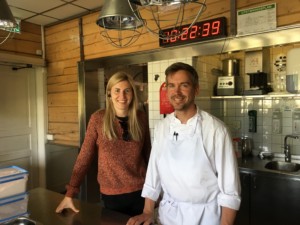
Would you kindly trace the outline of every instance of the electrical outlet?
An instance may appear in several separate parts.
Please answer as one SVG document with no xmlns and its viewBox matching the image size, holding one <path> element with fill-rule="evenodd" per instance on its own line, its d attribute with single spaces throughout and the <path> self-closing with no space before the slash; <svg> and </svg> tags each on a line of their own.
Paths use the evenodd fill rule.
<svg viewBox="0 0 300 225">
<path fill-rule="evenodd" d="M 47 134 L 46 138 L 47 136 L 47 140 L 54 140 L 54 136 L 51 134 Z"/>
</svg>

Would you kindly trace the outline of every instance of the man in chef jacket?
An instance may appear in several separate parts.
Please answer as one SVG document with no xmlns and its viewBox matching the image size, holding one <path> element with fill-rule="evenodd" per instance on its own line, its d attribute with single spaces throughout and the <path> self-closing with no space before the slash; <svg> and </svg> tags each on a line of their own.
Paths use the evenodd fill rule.
<svg viewBox="0 0 300 225">
<path fill-rule="evenodd" d="M 163 197 L 159 204 L 159 221 L 164 225 L 233 225 L 236 213 L 240 205 L 240 185 L 238 169 L 230 134 L 222 121 L 202 110 L 195 105 L 195 97 L 199 92 L 198 74 L 192 66 L 179 62 L 168 67 L 165 72 L 168 98 L 175 111 L 157 124 L 155 128 L 153 145 L 142 195 L 146 199 L 143 214 L 130 218 L 127 225 L 149 225 L 154 222 L 154 212 L 155 204 L 162 192 Z"/>
</svg>

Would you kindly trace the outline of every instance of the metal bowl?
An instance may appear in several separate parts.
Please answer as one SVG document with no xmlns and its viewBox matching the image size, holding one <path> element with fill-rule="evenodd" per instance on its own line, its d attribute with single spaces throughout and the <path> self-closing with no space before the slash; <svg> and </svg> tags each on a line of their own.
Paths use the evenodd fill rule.
<svg viewBox="0 0 300 225">
<path fill-rule="evenodd" d="M 26 217 L 20 217 L 9 221 L 3 224 L 6 225 L 36 225 L 38 224 L 34 221 Z"/>
</svg>

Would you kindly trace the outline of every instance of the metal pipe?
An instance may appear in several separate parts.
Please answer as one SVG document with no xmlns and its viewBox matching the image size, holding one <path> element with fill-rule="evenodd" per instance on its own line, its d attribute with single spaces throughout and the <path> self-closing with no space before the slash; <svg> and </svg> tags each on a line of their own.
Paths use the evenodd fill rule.
<svg viewBox="0 0 300 225">
<path fill-rule="evenodd" d="M 230 36 L 235 36 L 237 33 L 237 11 L 236 0 L 230 0 Z"/>
<path fill-rule="evenodd" d="M 286 135 L 284 139 L 284 150 L 285 158 L 285 162 L 291 162 L 291 152 L 290 147 L 287 143 L 287 139 L 289 138 L 298 139 L 299 137 L 295 135 Z"/>
</svg>

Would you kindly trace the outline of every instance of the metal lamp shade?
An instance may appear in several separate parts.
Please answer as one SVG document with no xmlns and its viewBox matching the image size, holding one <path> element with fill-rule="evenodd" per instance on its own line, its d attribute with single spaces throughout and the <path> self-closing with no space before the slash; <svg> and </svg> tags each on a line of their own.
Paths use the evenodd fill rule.
<svg viewBox="0 0 300 225">
<path fill-rule="evenodd" d="M 17 24 L 15 19 L 6 1 L 7 0 L 0 0 L 0 29 L 5 29 L 12 28 L 16 27 Z"/>
<path fill-rule="evenodd" d="M 137 10 L 133 10 L 134 14 L 142 19 L 145 28 L 150 32 L 156 35 L 161 39 L 165 40 L 169 40 L 173 38 L 179 37 L 185 33 L 192 27 L 206 8 L 205 0 L 140 0 L 128 0 L 129 6 L 137 6 Z M 179 32 L 177 29 L 187 24 L 190 24 L 187 28 Z M 163 29 L 169 29 L 169 32 L 164 32 Z"/>
<path fill-rule="evenodd" d="M 129 0 L 131 3 L 144 6 L 163 5 L 173 5 L 177 4 L 193 2 L 197 1 L 198 0 Z"/>
<path fill-rule="evenodd" d="M 144 25 L 141 18 L 139 18 L 133 13 L 128 1 L 124 0 L 106 0 L 104 4 L 99 17 L 97 21 L 96 20 L 97 25 L 106 29 L 125 30 L 131 30 L 136 29 Z"/>
</svg>

